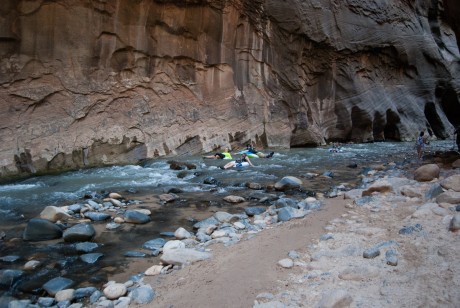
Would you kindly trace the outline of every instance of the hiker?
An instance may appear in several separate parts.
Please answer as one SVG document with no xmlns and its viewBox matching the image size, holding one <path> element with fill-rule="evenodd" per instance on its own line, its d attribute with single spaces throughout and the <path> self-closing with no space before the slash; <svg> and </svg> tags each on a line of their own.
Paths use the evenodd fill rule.
<svg viewBox="0 0 460 308">
<path fill-rule="evenodd" d="M 238 159 L 234 161 L 232 161 L 226 164 L 225 166 L 221 167 L 221 169 L 228 169 L 233 167 L 237 168 L 241 168 L 250 166 L 254 166 L 250 160 L 247 154 L 242 154 L 241 157 L 241 159 Z"/>
<path fill-rule="evenodd" d="M 456 133 L 456 142 L 458 150 L 459 152 L 460 150 L 460 126 L 458 126 L 454 132 L 455 135 Z"/>
<path fill-rule="evenodd" d="M 418 159 L 422 159 L 423 154 L 423 150 L 425 146 L 426 140 L 424 136 L 424 131 L 421 131 L 418 137 L 417 138 L 416 143 L 416 147 L 418 158 Z"/>
<path fill-rule="evenodd" d="M 203 159 L 232 159 L 232 157 L 229 151 L 229 149 L 227 146 L 223 152 L 220 152 L 213 154 L 215 155 L 203 156 Z"/>
<path fill-rule="evenodd" d="M 253 148 L 251 144 L 247 144 L 246 147 L 245 153 L 248 154 L 254 154 L 261 158 L 271 158 L 274 154 L 274 152 L 270 152 L 269 154 L 266 154 L 262 152 L 258 151 L 254 148 Z"/>
</svg>

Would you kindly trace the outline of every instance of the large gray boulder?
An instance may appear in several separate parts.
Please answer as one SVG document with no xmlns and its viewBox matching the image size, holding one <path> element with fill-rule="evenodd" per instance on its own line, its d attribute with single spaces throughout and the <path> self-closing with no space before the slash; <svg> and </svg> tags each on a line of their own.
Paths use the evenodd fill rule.
<svg viewBox="0 0 460 308">
<path fill-rule="evenodd" d="M 82 242 L 91 241 L 91 239 L 95 236 L 96 232 L 94 228 L 91 224 L 86 223 L 83 223 L 72 226 L 71 228 L 65 230 L 63 234 L 64 241 L 69 242 Z"/>
<path fill-rule="evenodd" d="M 291 176 L 286 176 L 284 177 L 276 183 L 275 182 L 274 188 L 277 190 L 283 191 L 284 190 L 298 188 L 302 185 L 302 181 L 299 179 L 295 177 Z"/>
<path fill-rule="evenodd" d="M 124 215 L 124 218 L 125 222 L 129 223 L 138 224 L 143 224 L 147 223 L 151 221 L 151 218 L 147 215 L 141 212 L 133 210 L 127 210 Z"/>
<path fill-rule="evenodd" d="M 33 218 L 28 222 L 23 234 L 23 239 L 27 241 L 42 241 L 56 239 L 62 237 L 62 229 L 58 226 L 52 222 L 46 219 L 38 218 Z"/>
</svg>

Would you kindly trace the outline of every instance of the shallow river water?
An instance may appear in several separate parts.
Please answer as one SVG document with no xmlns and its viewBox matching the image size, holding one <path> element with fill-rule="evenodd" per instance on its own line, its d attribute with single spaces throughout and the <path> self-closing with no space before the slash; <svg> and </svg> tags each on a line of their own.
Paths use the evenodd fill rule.
<svg viewBox="0 0 460 308">
<path fill-rule="evenodd" d="M 11 286 L 0 286 L 0 295 L 9 294 L 19 297 L 42 296 L 41 285 L 53 277 L 60 276 L 72 279 L 80 286 L 94 285 L 98 287 L 116 273 L 120 273 L 132 259 L 123 256 L 126 251 L 142 251 L 143 242 L 160 237 L 168 238 L 160 232 L 174 232 L 179 226 L 193 232 L 193 222 L 209 217 L 218 210 L 233 213 L 243 212 L 243 207 L 258 205 L 249 201 L 241 205 L 227 204 L 222 198 L 231 194 L 246 196 L 251 192 L 243 186 L 247 181 L 266 185 L 273 184 L 283 177 L 289 175 L 301 178 L 304 183 L 299 198 L 319 192 L 327 194 L 344 182 L 348 190 L 361 184 L 360 174 L 369 167 L 390 162 L 401 164 L 416 160 L 413 143 L 386 143 L 354 144 L 342 146 L 342 153 L 332 153 L 326 148 L 299 148 L 277 151 L 272 159 L 251 159 L 255 167 L 241 170 L 220 170 L 226 161 L 205 159 L 200 156 L 176 157 L 172 160 L 194 164 L 197 168 L 193 170 L 172 170 L 166 158 L 147 161 L 140 165 L 116 166 L 83 170 L 56 175 L 33 177 L 21 181 L 0 186 L 0 233 L 5 237 L 0 242 L 0 256 L 19 256 L 18 260 L 11 262 L 0 261 L 0 269 L 21 269 L 28 260 L 40 260 L 45 265 Z M 50 205 L 61 206 L 85 202 L 85 196 L 99 194 L 103 192 L 117 192 L 127 199 L 141 202 L 141 206 L 152 211 L 152 221 L 144 225 L 125 225 L 121 230 L 111 231 L 104 229 L 107 222 L 95 223 L 97 234 L 93 241 L 100 245 L 98 251 L 105 256 L 94 264 L 87 264 L 78 260 L 78 254 L 61 240 L 42 242 L 22 242 L 22 233 L 28 220 L 38 216 L 44 207 Z M 179 199 L 171 203 L 163 204 L 158 199 L 158 195 L 166 192 L 171 188 L 180 189 Z M 444 150 L 452 145 L 447 141 L 434 141 L 427 147 L 427 151 Z M 332 171 L 333 178 L 307 177 L 309 173 L 323 174 Z M 210 177 L 215 178 L 217 185 L 204 184 L 204 180 Z M 347 167 L 355 163 L 357 168 Z"/>
</svg>

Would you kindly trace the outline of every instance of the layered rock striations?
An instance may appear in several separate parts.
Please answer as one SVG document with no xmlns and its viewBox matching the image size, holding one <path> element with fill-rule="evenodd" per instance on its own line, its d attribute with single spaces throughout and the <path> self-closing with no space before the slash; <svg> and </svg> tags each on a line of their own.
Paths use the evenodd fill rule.
<svg viewBox="0 0 460 308">
<path fill-rule="evenodd" d="M 460 125 L 460 85 L 458 4 L 453 0 L 406 0 L 402 1 L 326 0 L 169 0 L 3 0 L 0 12 L 0 177 L 119 163 L 134 163 L 144 158 L 209 151 L 221 146 L 237 147 L 250 141 L 260 146 L 282 147 L 317 145 L 330 141 L 412 140 L 420 130 L 427 129 L 439 138 L 448 138 L 454 126 Z"/>
</svg>

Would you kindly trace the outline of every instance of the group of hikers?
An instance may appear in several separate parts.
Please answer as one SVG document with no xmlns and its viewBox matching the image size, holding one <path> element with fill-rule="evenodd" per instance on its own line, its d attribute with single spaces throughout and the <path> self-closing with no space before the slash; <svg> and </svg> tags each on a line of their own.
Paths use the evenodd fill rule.
<svg viewBox="0 0 460 308">
<path fill-rule="evenodd" d="M 223 152 L 218 152 L 212 155 L 207 156 L 203 156 L 203 158 L 208 159 L 225 159 L 232 160 L 220 168 L 224 169 L 228 169 L 234 167 L 239 167 L 254 166 L 250 159 L 250 155 L 253 157 L 266 158 L 270 158 L 274 155 L 274 151 L 267 154 L 256 150 L 251 144 L 247 144 L 245 150 L 238 153 L 241 154 L 241 158 L 234 160 L 232 156 L 228 147 L 225 148 Z M 425 145 L 429 144 L 428 138 L 428 134 L 421 130 L 416 140 L 415 146 L 417 153 L 418 159 L 422 159 Z M 460 125 L 454 130 L 454 135 L 456 135 L 456 142 L 459 152 L 460 150 Z M 339 143 L 333 143 L 332 148 L 329 149 L 330 152 L 341 152 L 341 147 Z"/>
<path fill-rule="evenodd" d="M 274 155 L 274 151 L 267 154 L 256 150 L 251 144 L 246 144 L 246 150 L 240 152 L 241 158 L 231 161 L 220 168 L 223 169 L 228 169 L 234 167 L 241 167 L 254 166 L 251 161 L 249 157 L 250 155 L 254 157 L 265 158 L 270 158 Z M 223 152 L 218 152 L 212 155 L 202 157 L 205 159 L 233 159 L 233 158 L 228 147 L 226 147 Z"/>
</svg>

